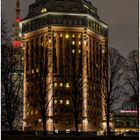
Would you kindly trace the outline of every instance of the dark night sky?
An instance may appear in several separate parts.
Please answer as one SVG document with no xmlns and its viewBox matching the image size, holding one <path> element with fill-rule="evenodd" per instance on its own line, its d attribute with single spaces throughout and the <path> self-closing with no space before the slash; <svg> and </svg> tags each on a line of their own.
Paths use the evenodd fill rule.
<svg viewBox="0 0 140 140">
<path fill-rule="evenodd" d="M 109 28 L 109 47 L 113 47 L 117 49 L 122 55 L 126 57 L 128 53 L 132 50 L 136 48 L 138 48 L 138 0 L 91 0 L 93 4 L 98 10 L 98 14 L 101 20 L 108 24 Z M 15 19 L 15 1 L 17 0 L 2 0 L 2 12 L 4 11 L 6 16 L 8 19 L 9 26 L 11 26 Z M 36 1 L 34 0 L 21 0 L 21 18 L 25 17 L 27 14 L 29 4 L 30 4 Z"/>
</svg>

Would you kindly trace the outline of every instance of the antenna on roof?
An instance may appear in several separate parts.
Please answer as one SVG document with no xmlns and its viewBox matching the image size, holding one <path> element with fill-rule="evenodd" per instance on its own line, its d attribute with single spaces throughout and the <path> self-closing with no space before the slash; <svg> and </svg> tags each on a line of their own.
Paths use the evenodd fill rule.
<svg viewBox="0 0 140 140">
<path fill-rule="evenodd" d="M 15 8 L 16 14 L 16 22 L 20 22 L 20 10 L 21 12 L 20 5 L 20 0 L 16 0 L 16 10 Z"/>
</svg>

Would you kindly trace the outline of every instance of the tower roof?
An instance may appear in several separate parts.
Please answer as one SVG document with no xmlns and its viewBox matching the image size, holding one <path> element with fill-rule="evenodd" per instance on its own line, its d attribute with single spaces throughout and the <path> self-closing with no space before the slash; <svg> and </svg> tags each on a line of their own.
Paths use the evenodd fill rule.
<svg viewBox="0 0 140 140">
<path fill-rule="evenodd" d="M 25 19 L 31 18 L 41 14 L 45 12 L 54 12 L 71 13 L 80 13 L 78 14 L 85 13 L 90 14 L 92 16 L 98 19 L 99 19 L 97 12 L 97 9 L 92 5 L 90 1 L 84 0 L 36 0 L 36 2 L 30 5 L 29 8 L 28 14 L 26 18 Z M 44 8 L 44 12 L 43 10 Z"/>
</svg>

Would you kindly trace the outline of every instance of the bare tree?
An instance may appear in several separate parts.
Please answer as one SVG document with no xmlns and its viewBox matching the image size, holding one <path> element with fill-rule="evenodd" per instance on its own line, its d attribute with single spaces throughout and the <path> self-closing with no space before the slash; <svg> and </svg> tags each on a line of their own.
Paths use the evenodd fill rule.
<svg viewBox="0 0 140 140">
<path fill-rule="evenodd" d="M 81 122 L 80 116 L 82 115 L 82 86 L 83 82 L 82 77 L 82 58 L 81 53 L 80 55 L 76 49 L 76 52 L 71 54 L 71 59 L 69 63 L 70 67 L 69 74 L 69 79 L 71 87 L 71 96 L 73 109 L 74 117 L 75 130 L 76 134 L 78 134 L 79 126 L 79 122 Z"/>
<path fill-rule="evenodd" d="M 28 83 L 30 80 L 33 87 L 34 87 L 32 91 L 27 94 L 27 99 L 29 103 L 30 106 L 34 108 L 32 109 L 37 109 L 40 115 L 41 115 L 43 128 L 43 134 L 45 135 L 47 134 L 46 131 L 47 130 L 46 125 L 47 118 L 49 117 L 48 114 L 48 113 L 52 106 L 50 108 L 50 102 L 52 102 L 53 98 L 53 96 L 52 95 L 50 99 L 48 99 L 48 95 L 50 91 L 53 87 L 53 83 L 50 81 L 48 81 L 49 73 L 50 75 L 50 70 L 52 63 L 50 65 L 48 56 L 50 56 L 52 55 L 52 51 L 48 48 L 44 46 L 41 46 L 39 51 L 39 48 L 36 48 L 38 53 L 36 54 L 37 66 L 37 70 L 34 75 L 34 76 L 27 78 Z M 35 58 L 30 58 L 33 59 Z M 38 47 L 37 45 L 36 47 Z M 48 64 L 49 62 L 49 66 Z"/>
<path fill-rule="evenodd" d="M 2 30 L 2 34 L 1 57 L 1 98 L 2 116 L 2 129 L 7 129 L 8 127 L 10 131 L 13 131 L 14 126 L 15 128 L 15 123 L 17 114 L 21 114 L 19 112 L 19 108 L 21 101 L 20 97 L 21 93 L 22 82 L 21 81 L 21 73 L 17 73 L 17 68 L 19 68 L 19 58 L 17 58 L 16 53 L 17 55 L 17 50 L 12 47 L 10 43 L 10 39 L 9 39 L 7 34 L 8 34 L 6 25 L 6 21 L 3 17 L 2 20 L 2 24 L 3 22 Z"/>
<path fill-rule="evenodd" d="M 119 100 L 121 95 L 121 93 L 124 89 L 123 84 L 124 70 L 125 58 L 121 56 L 119 52 L 113 48 L 110 48 L 108 54 L 108 66 L 105 63 L 103 67 L 107 68 L 108 67 L 108 75 L 104 76 L 105 78 L 102 79 L 102 94 L 104 102 L 105 111 L 106 121 L 107 131 L 107 135 L 109 135 L 111 134 L 110 125 L 111 115 L 112 113 L 120 108 L 119 104 Z"/>
<path fill-rule="evenodd" d="M 125 94 L 124 93 L 126 101 L 124 101 L 123 105 L 123 109 L 133 109 L 137 110 L 138 113 L 139 111 L 139 72 L 138 57 L 138 50 L 132 50 L 129 54 L 127 60 L 126 68 L 127 72 L 125 78 L 125 83 L 126 87 Z"/>
</svg>

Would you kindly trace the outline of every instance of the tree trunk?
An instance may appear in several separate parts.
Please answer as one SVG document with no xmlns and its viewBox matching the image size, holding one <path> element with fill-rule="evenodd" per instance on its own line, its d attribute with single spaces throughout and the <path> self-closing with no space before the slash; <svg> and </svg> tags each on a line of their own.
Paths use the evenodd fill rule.
<svg viewBox="0 0 140 140">
<path fill-rule="evenodd" d="M 42 118 L 43 123 L 42 121 L 43 125 L 43 135 L 44 135 L 48 134 L 46 132 L 46 118 Z"/>
<path fill-rule="evenodd" d="M 111 135 L 110 130 L 109 121 L 110 123 L 110 117 L 108 113 L 107 115 L 107 119 L 106 124 L 107 122 L 107 136 L 110 136 Z"/>
<path fill-rule="evenodd" d="M 76 110 L 76 106 L 74 106 L 74 115 L 75 123 L 75 127 L 76 135 L 78 135 L 78 115 Z"/>
</svg>

